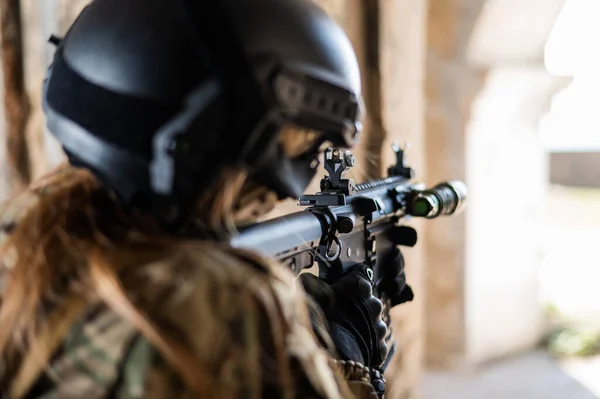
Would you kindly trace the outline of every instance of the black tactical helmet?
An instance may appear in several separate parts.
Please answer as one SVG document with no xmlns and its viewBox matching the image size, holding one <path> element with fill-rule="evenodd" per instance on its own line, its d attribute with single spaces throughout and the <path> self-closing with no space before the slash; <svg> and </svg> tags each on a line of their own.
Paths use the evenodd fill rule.
<svg viewBox="0 0 600 399">
<path fill-rule="evenodd" d="M 94 0 L 80 15 L 63 39 L 56 41 L 57 49 L 44 86 L 44 106 L 49 130 L 58 138 L 73 163 L 89 168 L 124 201 L 143 205 L 166 223 L 174 223 L 189 216 L 190 208 L 214 177 L 210 174 L 225 164 L 241 163 L 262 182 L 282 196 L 299 197 L 314 175 L 318 147 L 290 160 L 277 142 L 279 131 L 290 125 L 321 132 L 326 140 L 336 146 L 349 147 L 355 142 L 361 129 L 360 75 L 354 51 L 347 37 L 339 26 L 310 0 Z"/>
</svg>

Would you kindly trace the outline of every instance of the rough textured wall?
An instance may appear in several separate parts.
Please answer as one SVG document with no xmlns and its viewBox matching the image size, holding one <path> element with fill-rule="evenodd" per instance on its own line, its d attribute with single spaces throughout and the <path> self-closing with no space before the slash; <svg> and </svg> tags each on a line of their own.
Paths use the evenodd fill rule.
<svg viewBox="0 0 600 399">
<path fill-rule="evenodd" d="M 407 161 L 416 170 L 416 180 L 422 180 L 426 173 L 424 131 L 424 80 L 427 1 L 401 0 L 381 0 L 379 10 L 379 24 L 369 29 L 379 28 L 379 54 L 372 53 L 372 57 L 378 56 L 379 64 L 380 109 L 372 111 L 380 113 L 382 131 L 381 140 L 381 167 L 385 168 L 396 160 L 390 148 L 392 142 L 408 142 L 412 145 L 409 149 Z M 415 248 L 403 249 L 405 255 L 408 281 L 414 289 L 416 297 L 414 302 L 400 306 L 392 312 L 399 348 L 399 352 L 390 371 L 393 376 L 390 388 L 390 396 L 394 398 L 418 398 L 418 386 L 422 368 L 424 317 L 423 311 L 425 296 L 424 272 L 427 266 L 424 257 L 424 238 L 427 233 L 427 224 L 420 221 L 414 221 L 410 223 L 418 230 L 420 239 Z M 366 74 L 371 75 L 374 71 L 368 70 Z M 368 44 L 369 48 L 375 44 Z"/>
<path fill-rule="evenodd" d="M 44 122 L 41 107 L 41 99 L 42 83 L 48 63 L 47 41 L 51 27 L 47 22 L 52 16 L 44 13 L 37 0 L 21 0 L 25 28 L 24 33 L 26 78 L 27 90 L 31 105 L 31 113 L 27 128 L 27 138 L 31 162 L 32 176 L 33 180 L 47 170 L 45 149 Z"/>
<path fill-rule="evenodd" d="M 427 184 L 435 184 L 444 179 L 466 179 L 466 129 L 470 116 L 471 105 L 483 82 L 484 74 L 468 64 L 466 53 L 471 34 L 485 0 L 432 0 L 429 4 L 428 23 L 426 93 L 426 124 Z M 426 357 L 429 365 L 449 367 L 461 362 L 465 346 L 464 290 L 465 272 L 465 249 L 466 241 L 465 214 L 428 222 L 428 234 L 425 241 L 427 260 L 426 280 L 427 288 L 426 313 Z"/>
<path fill-rule="evenodd" d="M 35 179 L 63 160 L 63 151 L 52 136 L 46 134 L 44 117 L 41 109 L 42 83 L 47 69 L 51 62 L 54 47 L 47 41 L 52 34 L 59 36 L 63 35 L 71 20 L 76 14 L 78 6 L 75 1 L 59 0 L 21 0 L 23 11 L 23 17 L 26 28 L 24 38 L 26 49 L 25 57 L 27 89 L 32 107 L 32 111 L 27 130 L 27 137 L 31 159 L 32 177 Z M 68 10 L 70 14 L 68 18 L 58 18 L 64 14 L 64 10 Z"/>
<path fill-rule="evenodd" d="M 7 170 L 9 183 L 13 189 L 18 190 L 26 186 L 30 178 L 29 152 L 26 143 L 25 131 L 30 108 L 25 85 L 25 75 L 23 61 L 23 42 L 22 37 L 23 25 L 21 15 L 21 9 L 19 0 L 2 0 L 0 4 L 1 30 L 0 34 L 4 92 L 3 101 L 3 108 L 5 121 L 6 153 L 5 166 Z"/>
</svg>

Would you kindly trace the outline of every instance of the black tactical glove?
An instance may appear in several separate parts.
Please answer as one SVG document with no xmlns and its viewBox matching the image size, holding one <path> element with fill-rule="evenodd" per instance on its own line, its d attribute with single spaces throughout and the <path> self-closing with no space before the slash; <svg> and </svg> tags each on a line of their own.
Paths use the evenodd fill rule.
<svg viewBox="0 0 600 399">
<path fill-rule="evenodd" d="M 342 360 L 351 360 L 369 367 L 377 367 L 382 364 L 386 357 L 388 350 L 385 340 L 387 328 L 381 317 L 382 307 L 381 301 L 373 295 L 372 283 L 367 273 L 368 267 L 362 264 L 358 264 L 331 285 L 311 274 L 302 274 L 299 278 L 307 293 L 315 299 L 322 309 L 329 324 L 330 335 Z"/>
<path fill-rule="evenodd" d="M 414 300 L 414 295 L 412 289 L 406 282 L 406 277 L 404 268 L 405 264 L 403 256 L 400 250 L 395 245 L 380 261 L 376 278 L 375 290 L 377 295 L 390 301 L 391 307 Z"/>
</svg>

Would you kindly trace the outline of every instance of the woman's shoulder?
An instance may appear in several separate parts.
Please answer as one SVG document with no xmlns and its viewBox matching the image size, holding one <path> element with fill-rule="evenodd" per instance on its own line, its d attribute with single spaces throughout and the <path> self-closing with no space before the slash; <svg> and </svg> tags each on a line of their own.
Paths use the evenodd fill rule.
<svg viewBox="0 0 600 399">
<path fill-rule="evenodd" d="M 187 329 L 193 329 L 194 324 L 199 323 L 204 330 L 209 325 L 223 325 L 228 317 L 235 318 L 237 314 L 247 317 L 254 312 L 262 312 L 270 306 L 282 307 L 282 315 L 296 311 L 289 305 L 300 302 L 302 293 L 294 282 L 294 276 L 281 265 L 275 264 L 250 252 L 238 251 L 216 243 L 200 242 L 176 246 L 166 254 L 138 269 L 130 282 L 124 275 L 125 284 L 135 291 L 144 286 L 145 294 L 151 294 L 143 301 L 148 301 L 146 306 L 161 312 L 173 319 L 180 319 Z"/>
<path fill-rule="evenodd" d="M 119 278 L 127 301 L 101 299 L 89 305 L 80 318 L 72 324 L 51 362 L 50 371 L 62 383 L 56 384 L 50 374 L 42 377 L 35 385 L 33 392 L 53 393 L 58 397 L 76 392 L 94 393 L 98 398 L 116 394 L 120 397 L 167 397 L 177 398 L 184 397 L 190 388 L 185 382 L 185 372 L 179 370 L 172 356 L 178 353 L 188 353 L 200 369 L 204 369 L 216 387 L 224 380 L 223 373 L 232 367 L 242 373 L 248 367 L 249 355 L 260 353 L 259 346 L 267 338 L 262 328 L 278 321 L 265 319 L 265 309 L 277 302 L 271 293 L 273 282 L 268 267 L 213 243 L 201 243 L 173 247 L 167 251 L 159 251 L 157 256 L 143 256 L 137 250 L 125 257 L 139 260 L 140 264 L 122 269 Z M 261 360 L 256 358 L 252 368 L 260 367 Z M 137 316 L 131 317 L 133 308 Z"/>
<path fill-rule="evenodd" d="M 163 273 L 169 273 L 174 278 L 169 286 L 175 291 L 163 290 L 155 291 L 155 302 L 146 305 L 154 309 L 154 319 L 159 320 L 171 331 L 177 331 L 179 341 L 200 363 L 202 369 L 210 371 L 212 384 L 224 392 L 228 390 L 236 398 L 236 393 L 268 389 L 310 389 L 322 393 L 306 397 L 326 397 L 339 395 L 337 381 L 328 365 L 328 356 L 315 338 L 303 291 L 295 282 L 293 274 L 281 265 L 269 262 L 250 252 L 242 252 L 214 244 L 185 245 L 159 261 L 147 265 L 145 273 L 156 277 L 163 272 L 162 280 L 168 277 Z M 290 387 L 291 381 L 303 381 L 300 386 Z"/>
<path fill-rule="evenodd" d="M 214 302 L 231 294 L 237 297 L 243 292 L 256 297 L 263 297 L 262 293 L 269 291 L 274 295 L 285 297 L 295 297 L 299 295 L 293 274 L 282 265 L 263 258 L 253 252 L 237 250 L 215 242 L 202 241 L 175 245 L 156 259 L 148 262 L 134 273 L 133 278 L 144 280 L 148 285 L 163 290 L 166 296 L 172 291 L 177 292 L 177 298 L 192 298 L 196 296 L 211 296 Z M 140 286 L 138 281 L 135 285 Z"/>
</svg>

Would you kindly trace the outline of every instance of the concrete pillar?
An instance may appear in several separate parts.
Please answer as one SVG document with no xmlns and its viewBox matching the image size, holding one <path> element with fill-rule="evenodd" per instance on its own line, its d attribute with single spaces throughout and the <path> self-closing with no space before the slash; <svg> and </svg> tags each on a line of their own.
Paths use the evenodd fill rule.
<svg viewBox="0 0 600 399">
<path fill-rule="evenodd" d="M 430 2 L 428 20 L 427 64 L 426 85 L 426 124 L 427 184 L 434 184 L 442 180 L 466 178 L 466 128 L 469 118 L 471 104 L 483 81 L 484 72 L 468 65 L 465 54 L 470 35 L 484 2 L 480 0 L 443 0 Z M 466 241 L 465 214 L 429 222 L 425 245 L 427 258 L 426 281 L 427 287 L 426 310 L 426 359 L 431 366 L 450 367 L 460 362 L 465 352 L 465 259 Z M 469 183 L 469 191 L 474 190 Z"/>
<path fill-rule="evenodd" d="M 445 368 L 476 364 L 532 347 L 540 339 L 542 315 L 537 289 L 540 246 L 536 241 L 541 224 L 547 174 L 546 161 L 537 127 L 551 96 L 560 85 L 543 70 L 543 48 L 562 1 L 558 0 L 441 0 L 430 3 L 428 27 L 426 137 L 428 184 L 451 178 L 465 179 L 469 189 L 468 211 L 462 216 L 433 221 L 428 225 L 426 251 L 427 258 L 426 355 L 429 366 Z"/>
<path fill-rule="evenodd" d="M 467 132 L 468 141 L 467 146 L 468 180 L 472 190 L 472 199 L 467 220 L 468 235 L 465 289 L 466 360 L 470 364 L 476 364 L 531 348 L 537 345 L 543 333 L 543 311 L 540 301 L 539 270 L 541 263 L 545 200 L 549 174 L 546 153 L 537 127 L 553 90 L 555 80 L 541 67 L 495 67 L 490 73 L 473 109 L 473 117 Z"/>
<path fill-rule="evenodd" d="M 26 85 L 31 105 L 31 113 L 27 128 L 27 137 L 32 175 L 32 179 L 37 178 L 47 170 L 45 144 L 45 123 L 41 107 L 42 91 L 42 84 L 50 59 L 50 46 L 47 41 L 51 33 L 54 27 L 51 20 L 53 14 L 44 12 L 52 1 L 43 4 L 38 0 L 22 0 L 23 18 L 25 27 L 24 32 L 26 79 Z"/>
<path fill-rule="evenodd" d="M 371 67 L 364 73 L 378 84 L 372 95 L 380 95 L 376 102 L 371 99 L 373 119 L 378 121 L 379 132 L 370 132 L 369 148 L 379 148 L 381 155 L 380 169 L 395 163 L 395 158 L 390 148 L 392 142 L 411 143 L 406 162 L 416 170 L 416 180 L 422 181 L 426 174 L 426 149 L 424 137 L 424 86 L 427 1 L 397 0 L 380 0 L 378 25 L 379 38 L 378 54 L 371 51 L 369 59 Z M 387 376 L 390 381 L 390 398 L 414 398 L 419 396 L 418 387 L 422 369 L 423 352 L 424 308 L 426 294 L 424 280 L 426 266 L 424 256 L 428 222 L 413 220 L 410 224 L 418 231 L 420 240 L 414 248 L 404 248 L 408 281 L 415 293 L 415 302 L 398 306 L 392 313 L 393 325 L 398 346 L 398 352 Z M 374 44 L 368 43 L 369 48 L 373 50 Z"/>
<path fill-rule="evenodd" d="M 59 36 L 63 35 L 72 19 L 66 22 L 67 17 L 60 20 L 59 16 L 64 15 L 66 10 L 70 11 L 69 18 L 74 18 L 75 12 L 83 3 L 79 6 L 72 0 L 21 0 L 26 28 L 24 38 L 26 46 L 25 59 L 27 88 L 32 107 L 32 111 L 28 125 L 27 135 L 29 150 L 31 154 L 31 161 L 32 175 L 34 179 L 44 174 L 50 169 L 64 160 L 64 155 L 60 146 L 54 138 L 46 132 L 44 116 L 42 110 L 42 83 L 48 67 L 52 61 L 54 47 L 47 41 L 52 34 Z"/>
<path fill-rule="evenodd" d="M 3 201 L 7 199 L 11 190 L 9 182 L 10 176 L 7 164 L 6 141 L 7 127 L 4 107 L 0 107 L 0 201 Z M 0 89 L 0 93 L 2 100 L 4 97 L 4 86 Z M 0 78 L 4 79 L 2 68 L 0 64 Z"/>
</svg>

